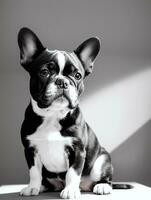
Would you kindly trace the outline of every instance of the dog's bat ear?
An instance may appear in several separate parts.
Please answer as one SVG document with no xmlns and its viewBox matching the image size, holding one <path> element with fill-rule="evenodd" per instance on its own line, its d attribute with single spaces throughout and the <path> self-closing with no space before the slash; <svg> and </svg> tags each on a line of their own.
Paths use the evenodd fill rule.
<svg viewBox="0 0 151 200">
<path fill-rule="evenodd" d="M 100 39 L 96 37 L 91 37 L 93 38 L 90 38 L 85 41 L 74 51 L 76 55 L 77 55 L 84 67 L 85 71 L 85 76 L 92 72 L 93 66 L 95 59 L 99 52 L 100 48 Z"/>
<path fill-rule="evenodd" d="M 37 56 L 41 54 L 44 49 L 45 49 L 37 36 L 29 29 L 25 27 L 21 29 L 18 34 L 18 43 L 20 50 L 20 61 L 22 66 L 27 70 L 28 70 L 30 64 Z"/>
</svg>

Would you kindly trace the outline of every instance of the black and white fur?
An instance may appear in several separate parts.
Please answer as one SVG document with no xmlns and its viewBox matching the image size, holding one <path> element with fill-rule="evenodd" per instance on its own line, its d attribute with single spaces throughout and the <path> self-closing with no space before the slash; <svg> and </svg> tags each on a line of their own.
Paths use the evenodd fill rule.
<svg viewBox="0 0 151 200">
<path fill-rule="evenodd" d="M 30 181 L 28 186 L 19 193 L 24 196 L 37 195 L 43 191 L 61 191 L 60 196 L 63 198 L 80 198 L 80 190 L 85 191 L 92 191 L 97 194 L 107 194 L 111 192 L 112 188 L 111 184 L 113 169 L 110 156 L 104 148 L 100 146 L 97 138 L 92 130 L 85 121 L 79 107 L 79 97 L 84 90 L 84 86 L 83 82 L 86 76 L 92 72 L 94 61 L 100 49 L 100 42 L 98 38 L 91 38 L 82 43 L 75 51 L 71 53 L 57 50 L 49 50 L 44 47 L 36 35 L 29 28 L 22 28 L 18 35 L 18 41 L 20 52 L 21 65 L 30 73 L 30 87 L 31 99 L 25 113 L 25 118 L 22 125 L 21 132 L 21 137 L 29 170 Z"/>
</svg>

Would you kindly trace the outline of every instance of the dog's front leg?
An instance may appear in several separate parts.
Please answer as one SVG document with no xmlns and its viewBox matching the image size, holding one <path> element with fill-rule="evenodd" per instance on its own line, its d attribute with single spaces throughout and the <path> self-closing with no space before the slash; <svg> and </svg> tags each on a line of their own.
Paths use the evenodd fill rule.
<svg viewBox="0 0 151 200">
<path fill-rule="evenodd" d="M 35 153 L 32 147 L 30 148 L 25 149 L 25 156 L 28 164 L 29 170 L 30 181 L 27 187 L 23 188 L 21 192 L 20 191 L 20 195 L 27 196 L 34 196 L 39 194 L 41 186 L 42 177 L 41 173 L 42 165 L 38 155 L 36 154 Z"/>
<path fill-rule="evenodd" d="M 76 140 L 73 145 L 74 147 L 75 155 L 75 159 L 73 164 L 71 165 L 66 174 L 65 183 L 65 187 L 60 194 L 61 197 L 65 199 L 79 199 L 80 197 L 80 191 L 79 184 L 80 186 L 81 175 L 83 168 L 85 160 L 85 156 L 86 154 L 84 146 L 81 141 L 82 140 Z"/>
</svg>

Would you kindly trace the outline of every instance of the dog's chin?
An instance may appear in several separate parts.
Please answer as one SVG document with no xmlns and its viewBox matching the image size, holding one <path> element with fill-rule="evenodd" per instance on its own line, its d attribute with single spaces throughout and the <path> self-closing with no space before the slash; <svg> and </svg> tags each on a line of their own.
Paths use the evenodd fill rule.
<svg viewBox="0 0 151 200">
<path fill-rule="evenodd" d="M 73 109 L 74 107 L 74 106 L 70 99 L 62 95 L 63 96 L 60 96 L 56 98 L 52 99 L 54 100 L 49 99 L 45 100 L 47 99 L 43 99 L 37 102 L 39 108 L 44 109 L 49 108 L 51 107 L 56 109 L 57 110 L 65 108 Z"/>
<path fill-rule="evenodd" d="M 78 104 L 78 100 L 76 100 L 76 101 L 71 98 L 73 97 L 71 97 L 65 93 L 63 94 L 61 94 L 43 98 L 41 96 L 37 102 L 38 107 L 42 109 L 46 109 L 52 107 L 50 108 L 55 108 L 55 110 L 60 110 L 61 108 L 61 110 L 65 108 L 72 109 L 74 109 Z"/>
</svg>

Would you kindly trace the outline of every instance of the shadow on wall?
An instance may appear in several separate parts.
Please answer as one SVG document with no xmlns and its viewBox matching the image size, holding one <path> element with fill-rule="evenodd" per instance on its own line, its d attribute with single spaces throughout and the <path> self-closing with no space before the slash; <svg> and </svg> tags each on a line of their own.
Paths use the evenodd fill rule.
<svg viewBox="0 0 151 200">
<path fill-rule="evenodd" d="M 151 65 L 151 59 L 149 58 L 142 57 L 130 56 L 113 56 L 99 55 L 94 66 L 94 68 L 93 73 L 86 77 L 85 84 L 85 92 L 83 96 L 82 95 L 82 99 L 94 93 L 99 91 L 105 87 L 107 87 L 128 77 L 130 77 L 139 72 L 149 69 Z"/>
<path fill-rule="evenodd" d="M 81 103 L 81 107 L 86 120 L 90 125 L 93 129 L 97 135 L 102 145 L 110 152 L 111 152 L 132 135 L 141 127 L 151 118 L 151 95 L 150 91 L 151 79 L 151 69 L 145 70 L 125 78 L 125 79 L 116 82 L 116 83 L 97 91 L 91 95 L 89 95 L 89 98 L 85 98 Z M 95 115 L 95 120 L 93 119 Z"/>
<path fill-rule="evenodd" d="M 146 185 L 151 186 L 151 171 L 150 173 L 151 165 L 151 151 L 150 147 L 151 143 L 151 120 L 150 120 L 144 125 L 134 134 L 123 143 L 111 153 L 112 160 L 114 167 L 114 178 L 113 176 L 114 181 L 128 181 L 139 182 Z"/>
</svg>

